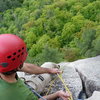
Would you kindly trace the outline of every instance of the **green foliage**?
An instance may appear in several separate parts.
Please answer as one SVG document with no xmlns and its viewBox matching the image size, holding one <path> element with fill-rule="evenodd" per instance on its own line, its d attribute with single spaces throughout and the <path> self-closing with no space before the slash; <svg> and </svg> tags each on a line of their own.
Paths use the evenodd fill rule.
<svg viewBox="0 0 100 100">
<path fill-rule="evenodd" d="M 21 5 L 23 1 L 24 0 L 0 0 L 0 12 L 2 12 L 8 9 L 15 8 L 21 6 Z"/>
<path fill-rule="evenodd" d="M 100 53 L 100 45 L 99 47 L 100 41 L 100 1 L 98 0 L 28 0 L 0 0 L 0 34 L 5 33 L 10 33 L 15 34 L 19 36 L 23 39 L 24 39 L 27 45 L 28 51 L 29 53 L 27 61 L 41 64 L 46 61 L 51 61 L 55 62 L 62 61 L 57 58 L 60 58 L 63 60 L 71 61 L 85 57 L 89 57 L 99 55 Z M 62 59 L 62 52 L 63 53 L 64 53 L 63 57 L 64 59 Z"/>
<path fill-rule="evenodd" d="M 75 31 L 75 25 L 70 22 L 65 24 L 63 29 L 62 32 L 62 45 L 65 45 L 69 43 L 73 38 Z"/>
<path fill-rule="evenodd" d="M 16 8 L 15 12 L 13 14 L 14 19 L 14 23 L 16 27 L 18 30 L 19 31 L 23 30 L 23 26 L 22 28 L 23 24 L 24 24 L 28 21 L 29 15 L 29 11 L 27 11 L 24 7 L 23 9 L 19 8 Z"/>
<path fill-rule="evenodd" d="M 39 53 L 41 52 L 42 48 L 42 46 L 41 45 L 33 44 L 30 50 L 29 51 L 29 56 L 34 57 Z"/>
<path fill-rule="evenodd" d="M 44 63 L 45 62 L 53 62 L 57 63 L 63 60 L 63 53 L 60 53 L 56 47 L 56 49 L 54 48 L 49 47 L 46 45 L 43 49 L 41 53 L 40 53 L 33 59 L 35 63 L 36 63 L 40 65 Z"/>
<path fill-rule="evenodd" d="M 80 58 L 79 51 L 79 49 L 75 48 L 70 48 L 65 46 L 62 50 L 62 51 L 64 54 L 64 59 L 67 61 L 72 61 L 76 60 Z"/>
<path fill-rule="evenodd" d="M 44 35 L 38 40 L 36 44 L 33 44 L 29 50 L 29 56 L 32 56 L 30 57 L 35 56 L 38 54 L 42 52 L 42 50 L 46 44 L 48 44 L 49 39 L 50 41 L 50 37 L 49 36 L 45 34 L 46 35 Z"/>
<path fill-rule="evenodd" d="M 93 41 L 93 45 L 95 54 L 95 56 L 98 55 L 100 55 L 100 34 L 99 37 L 98 37 Z"/>
<path fill-rule="evenodd" d="M 74 15 L 75 15 L 80 12 L 83 7 L 83 4 L 81 2 L 77 2 L 77 4 L 76 2 L 74 6 L 72 6 L 71 11 Z"/>
<path fill-rule="evenodd" d="M 42 46 L 45 46 L 43 45 L 47 44 L 50 39 L 50 37 L 46 34 L 45 34 L 39 39 L 40 40 L 36 43 Z"/>
<path fill-rule="evenodd" d="M 81 15 L 77 15 L 72 17 L 72 22 L 75 26 L 75 32 L 79 32 L 84 25 L 85 24 L 85 20 L 83 16 Z"/>
<path fill-rule="evenodd" d="M 80 53 L 83 55 L 86 54 L 87 56 L 87 52 L 91 51 L 92 47 L 92 43 L 95 38 L 96 32 L 96 30 L 92 29 L 86 29 L 85 31 L 84 29 L 82 36 L 80 40 L 77 44 L 78 48 L 79 47 L 81 51 Z"/>
<path fill-rule="evenodd" d="M 100 15 L 100 1 L 96 0 L 98 1 L 96 1 L 92 3 L 90 3 L 81 10 L 81 11 L 85 18 L 95 21 L 96 21 L 96 16 Z"/>
<path fill-rule="evenodd" d="M 32 45 L 36 43 L 37 38 L 35 34 L 33 33 L 29 33 L 27 34 L 26 35 L 25 42 L 26 42 L 28 50 L 30 49 Z"/>
<path fill-rule="evenodd" d="M 93 55 L 90 56 L 93 56 L 100 55 L 100 45 L 99 47 L 100 43 L 100 24 L 96 29 L 96 36 L 95 40 L 93 40 L 92 44 L 93 48 L 92 53 L 93 51 Z"/>
<path fill-rule="evenodd" d="M 48 43 L 50 47 L 55 48 L 60 48 L 61 47 L 60 38 L 61 37 L 57 36 L 56 37 L 49 40 Z"/>
</svg>

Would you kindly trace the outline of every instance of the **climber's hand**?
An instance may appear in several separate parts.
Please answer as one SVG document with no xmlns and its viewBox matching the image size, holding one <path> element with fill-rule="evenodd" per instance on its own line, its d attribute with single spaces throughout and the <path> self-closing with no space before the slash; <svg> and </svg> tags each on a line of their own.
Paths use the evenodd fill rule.
<svg viewBox="0 0 100 100">
<path fill-rule="evenodd" d="M 64 100 L 68 100 L 68 99 L 70 96 L 68 92 L 65 92 L 61 90 L 56 93 L 58 93 L 58 97 L 62 98 Z"/>
<path fill-rule="evenodd" d="M 48 73 L 51 74 L 57 74 L 58 73 L 59 74 L 63 72 L 56 68 L 49 68 L 49 69 Z"/>
</svg>

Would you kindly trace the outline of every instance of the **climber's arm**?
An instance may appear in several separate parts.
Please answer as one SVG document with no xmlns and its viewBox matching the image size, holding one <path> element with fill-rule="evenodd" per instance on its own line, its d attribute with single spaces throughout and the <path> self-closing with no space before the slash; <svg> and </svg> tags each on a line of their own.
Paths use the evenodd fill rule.
<svg viewBox="0 0 100 100">
<path fill-rule="evenodd" d="M 68 92 L 65 92 L 61 90 L 62 91 L 57 91 L 57 92 L 43 97 L 48 100 L 54 100 L 58 98 L 59 97 L 63 99 L 64 100 L 68 100 L 69 96 Z M 41 100 L 40 98 L 39 100 Z"/>
<path fill-rule="evenodd" d="M 36 65 L 28 63 L 24 63 L 22 68 L 17 70 L 25 72 L 32 74 L 37 74 L 50 73 L 51 74 L 60 73 L 62 71 L 60 71 L 56 68 L 46 68 L 40 67 Z"/>
</svg>

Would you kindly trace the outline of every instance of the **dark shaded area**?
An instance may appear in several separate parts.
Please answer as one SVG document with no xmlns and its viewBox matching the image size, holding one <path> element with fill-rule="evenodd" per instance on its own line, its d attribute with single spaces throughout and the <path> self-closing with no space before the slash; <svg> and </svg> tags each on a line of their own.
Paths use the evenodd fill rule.
<svg viewBox="0 0 100 100">
<path fill-rule="evenodd" d="M 0 12 L 4 12 L 5 10 L 15 8 L 21 6 L 21 5 L 23 2 L 23 0 L 0 0 Z"/>
</svg>

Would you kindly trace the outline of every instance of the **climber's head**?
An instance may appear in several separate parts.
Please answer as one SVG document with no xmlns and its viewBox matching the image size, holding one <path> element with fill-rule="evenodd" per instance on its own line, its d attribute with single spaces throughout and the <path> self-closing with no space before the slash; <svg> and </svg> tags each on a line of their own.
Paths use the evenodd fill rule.
<svg viewBox="0 0 100 100">
<path fill-rule="evenodd" d="M 17 69 L 18 67 L 22 66 L 23 62 L 26 60 L 27 54 L 26 46 L 23 40 L 17 36 L 12 34 L 1 34 L 0 37 L 0 73 L 3 73 L 10 72 Z"/>
</svg>

